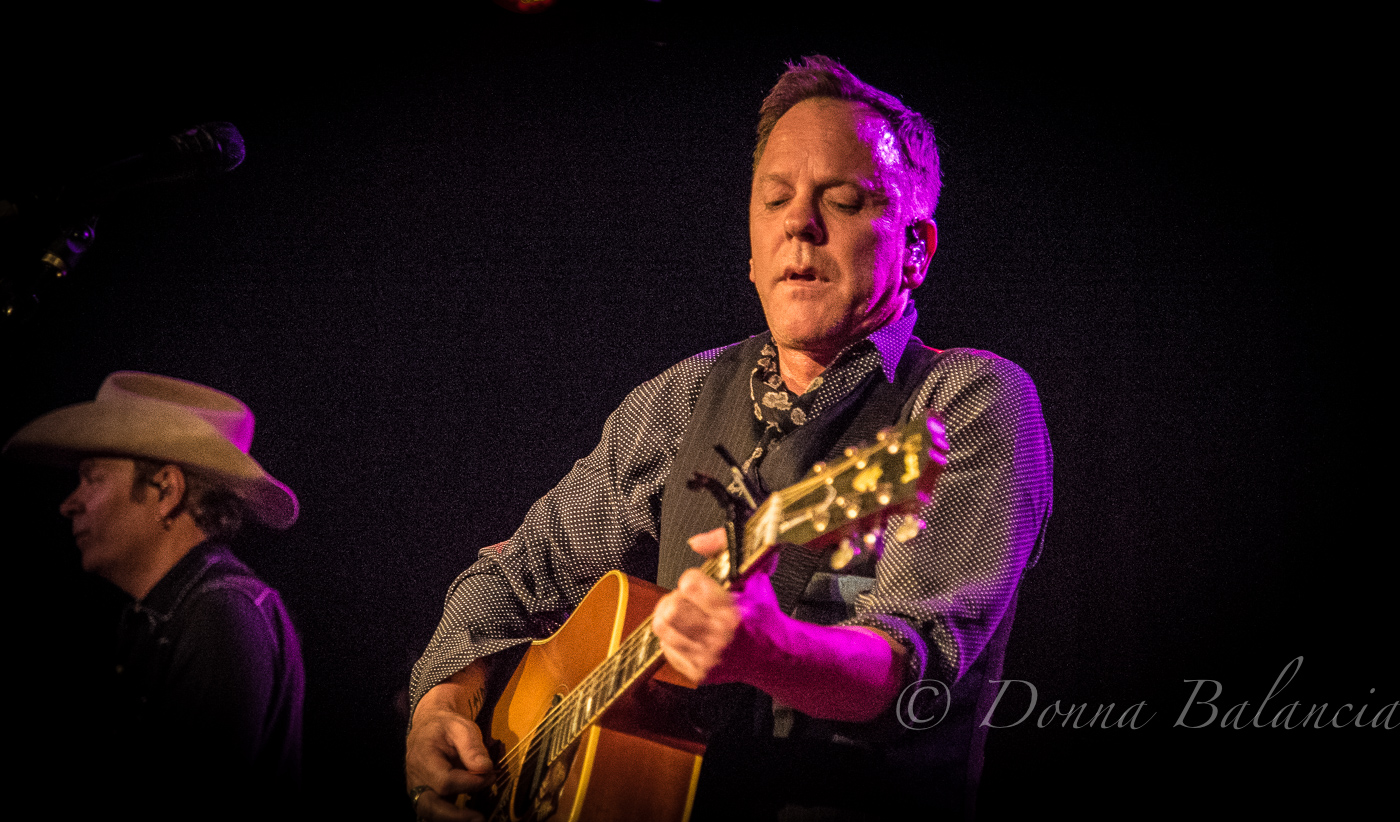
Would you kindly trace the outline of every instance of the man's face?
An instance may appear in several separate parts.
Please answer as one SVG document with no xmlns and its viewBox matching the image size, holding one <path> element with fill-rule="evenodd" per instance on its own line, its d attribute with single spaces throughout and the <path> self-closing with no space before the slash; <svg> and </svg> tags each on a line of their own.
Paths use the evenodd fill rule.
<svg viewBox="0 0 1400 822">
<path fill-rule="evenodd" d="M 908 296 L 904 270 L 907 216 L 900 205 L 906 201 L 898 147 L 885 121 L 863 105 L 828 99 L 810 99 L 795 105 L 776 122 L 754 176 L 750 201 L 751 275 L 775 340 L 783 347 L 807 352 L 822 360 L 902 314 Z"/>
<path fill-rule="evenodd" d="M 125 577 L 128 570 L 139 567 L 158 538 L 161 528 L 156 493 L 138 492 L 139 502 L 132 499 L 135 463 L 130 458 L 85 458 L 79 465 L 79 485 L 60 506 L 60 514 L 72 520 L 73 533 L 82 558 L 83 569 L 113 581 Z"/>
</svg>

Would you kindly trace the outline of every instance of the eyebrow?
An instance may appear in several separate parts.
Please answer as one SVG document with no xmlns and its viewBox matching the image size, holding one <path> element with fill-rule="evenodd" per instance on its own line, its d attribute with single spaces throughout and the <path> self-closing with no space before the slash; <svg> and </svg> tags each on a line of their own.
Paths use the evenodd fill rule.
<svg viewBox="0 0 1400 822">
<path fill-rule="evenodd" d="M 78 466 L 78 472 L 81 478 L 103 470 L 105 464 L 97 457 L 89 457 L 80 462 Z"/>
<path fill-rule="evenodd" d="M 817 187 L 823 190 L 850 185 L 872 194 L 888 197 L 888 189 L 878 177 L 873 177 L 868 180 L 863 179 L 835 178 L 817 183 Z M 787 178 L 775 172 L 771 172 L 755 178 L 755 184 L 760 185 L 771 183 L 783 185 L 792 185 Z"/>
</svg>

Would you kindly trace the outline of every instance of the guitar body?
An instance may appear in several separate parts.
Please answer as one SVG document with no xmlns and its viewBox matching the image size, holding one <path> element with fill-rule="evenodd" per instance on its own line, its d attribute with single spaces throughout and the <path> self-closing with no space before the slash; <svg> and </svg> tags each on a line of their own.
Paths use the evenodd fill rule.
<svg viewBox="0 0 1400 822">
<path fill-rule="evenodd" d="M 688 818 L 702 759 L 703 746 L 694 730 L 677 724 L 674 702 L 680 690 L 693 687 L 667 667 L 622 694 L 551 767 L 537 766 L 542 758 L 529 758 L 506 766 L 517 770 L 507 794 L 492 798 L 499 805 L 491 818 L 538 822 L 591 822 L 595 820 L 682 822 Z M 532 643 L 496 703 L 484 732 L 507 752 L 534 733 L 553 704 L 572 691 L 617 649 L 623 637 L 651 617 L 655 604 L 667 591 L 652 584 L 614 571 L 601 578 L 566 622 L 552 637 Z"/>
</svg>

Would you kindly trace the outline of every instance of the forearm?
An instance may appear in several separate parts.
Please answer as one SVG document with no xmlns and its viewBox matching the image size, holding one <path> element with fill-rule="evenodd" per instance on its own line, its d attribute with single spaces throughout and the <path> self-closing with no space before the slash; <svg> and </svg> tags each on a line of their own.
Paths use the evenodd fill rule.
<svg viewBox="0 0 1400 822">
<path fill-rule="evenodd" d="M 875 719 L 890 705 L 903 685 L 909 669 L 907 648 L 880 630 L 865 626 L 824 626 L 800 621 L 781 612 L 765 569 L 727 591 L 695 568 L 682 575 L 678 588 L 659 602 L 651 624 L 671 665 L 694 682 L 743 682 L 759 688 L 790 707 L 819 719 L 859 722 Z M 725 547 L 724 531 L 717 529 L 693 537 L 689 543 L 698 553 L 710 557 Z"/>
<path fill-rule="evenodd" d="M 535 636 L 530 615 L 513 593 L 512 583 L 489 554 L 496 553 L 494 547 L 483 549 L 481 558 L 455 580 L 449 592 L 441 620 L 421 658 L 415 663 L 410 680 L 410 715 L 415 714 L 420 700 L 433 688 L 452 679 L 454 675 L 472 666 L 476 661 L 485 659 L 527 642 Z"/>
<path fill-rule="evenodd" d="M 1014 599 L 1018 584 L 1042 537 L 1051 504 L 1053 460 L 1037 393 L 1028 375 L 1014 364 L 983 352 L 950 350 L 927 382 L 918 407 L 930 409 L 945 425 L 951 452 L 931 503 L 917 515 L 924 525 L 911 540 L 887 539 L 872 588 L 849 600 L 851 617 L 842 622 L 885 631 L 910 650 L 908 678 L 930 677 L 954 685 L 982 654 Z M 891 521 L 887 534 L 899 530 Z"/>
<path fill-rule="evenodd" d="M 822 719 L 857 722 L 873 720 L 891 704 L 904 684 L 907 668 L 905 648 L 878 631 L 861 627 L 815 625 L 788 618 L 783 620 L 781 629 L 768 636 L 753 638 L 765 646 L 760 652 L 768 659 L 768 664 L 752 668 L 744 679 L 781 702 L 807 715 Z"/>
<path fill-rule="evenodd" d="M 435 711 L 450 711 L 474 722 L 485 701 L 487 678 L 487 661 L 483 659 L 472 663 L 446 680 L 431 688 L 421 697 L 415 708 L 412 721 L 416 724 L 419 717 Z"/>
</svg>

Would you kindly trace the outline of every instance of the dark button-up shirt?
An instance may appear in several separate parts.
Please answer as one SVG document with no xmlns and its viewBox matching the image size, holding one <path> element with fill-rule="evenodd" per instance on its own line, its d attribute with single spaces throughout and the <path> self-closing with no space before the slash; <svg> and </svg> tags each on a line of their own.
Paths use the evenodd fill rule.
<svg viewBox="0 0 1400 822">
<path fill-rule="evenodd" d="M 277 591 L 261 581 L 223 545 L 207 542 L 193 549 L 142 598 L 123 608 L 117 634 L 110 693 L 113 741 L 127 756 L 134 803 L 152 799 L 169 808 L 183 791 L 208 791 L 197 815 L 211 813 L 231 800 L 294 792 L 300 777 L 304 672 L 298 637 Z"/>
</svg>

